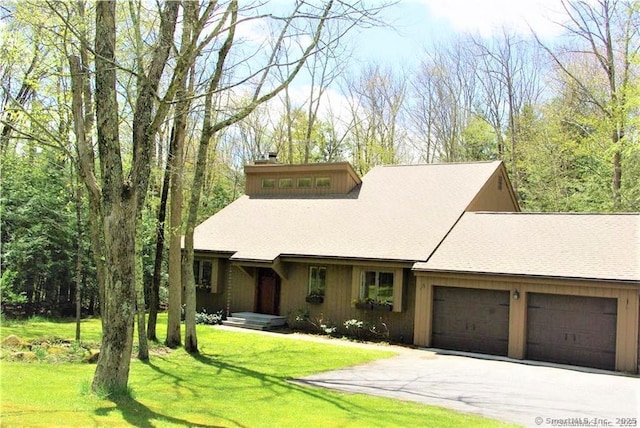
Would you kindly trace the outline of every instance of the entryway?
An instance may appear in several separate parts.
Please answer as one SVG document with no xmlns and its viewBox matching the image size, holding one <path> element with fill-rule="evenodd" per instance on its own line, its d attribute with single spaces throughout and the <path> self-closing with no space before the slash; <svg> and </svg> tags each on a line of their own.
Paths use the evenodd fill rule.
<svg viewBox="0 0 640 428">
<path fill-rule="evenodd" d="M 279 276 L 271 269 L 261 268 L 258 269 L 255 304 L 255 312 L 260 314 L 279 315 L 280 293 L 281 284 Z"/>
</svg>

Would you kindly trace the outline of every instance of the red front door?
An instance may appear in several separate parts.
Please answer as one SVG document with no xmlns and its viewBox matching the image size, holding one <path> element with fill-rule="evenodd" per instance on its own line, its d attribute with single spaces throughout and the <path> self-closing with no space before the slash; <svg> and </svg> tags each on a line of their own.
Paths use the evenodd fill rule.
<svg viewBox="0 0 640 428">
<path fill-rule="evenodd" d="M 279 315 L 280 285 L 280 280 L 277 274 L 272 269 L 259 269 L 258 274 L 256 296 L 256 312 L 262 314 Z"/>
</svg>

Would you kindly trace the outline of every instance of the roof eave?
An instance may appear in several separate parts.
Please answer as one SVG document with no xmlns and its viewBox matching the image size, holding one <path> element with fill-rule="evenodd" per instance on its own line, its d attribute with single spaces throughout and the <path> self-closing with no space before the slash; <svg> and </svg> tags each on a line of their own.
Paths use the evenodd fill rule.
<svg viewBox="0 0 640 428">
<path fill-rule="evenodd" d="M 591 277 L 584 277 L 565 275 L 554 275 L 534 274 L 520 273 L 498 272 L 490 272 L 466 270 L 427 268 L 419 268 L 413 267 L 412 271 L 419 275 L 422 272 L 427 273 L 450 274 L 465 274 L 470 275 L 493 276 L 503 277 L 524 278 L 562 280 L 567 280 L 591 282 L 611 282 L 632 285 L 636 285 L 640 286 L 640 277 L 636 279 L 605 278 Z"/>
</svg>

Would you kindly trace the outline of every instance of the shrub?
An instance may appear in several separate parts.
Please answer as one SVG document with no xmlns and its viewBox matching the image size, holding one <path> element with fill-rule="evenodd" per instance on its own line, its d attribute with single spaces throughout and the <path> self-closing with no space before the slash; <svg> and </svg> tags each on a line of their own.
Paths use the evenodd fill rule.
<svg viewBox="0 0 640 428">
<path fill-rule="evenodd" d="M 214 314 L 208 314 L 203 307 L 202 312 L 196 312 L 195 316 L 195 320 L 196 324 L 218 325 L 222 323 L 223 315 L 223 311 L 221 310 Z"/>
</svg>

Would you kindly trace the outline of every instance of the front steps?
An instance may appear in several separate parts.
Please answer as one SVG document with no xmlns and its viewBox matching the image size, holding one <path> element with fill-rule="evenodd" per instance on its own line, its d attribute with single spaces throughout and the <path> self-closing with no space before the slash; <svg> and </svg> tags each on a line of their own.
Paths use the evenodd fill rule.
<svg viewBox="0 0 640 428">
<path fill-rule="evenodd" d="M 257 330 L 269 330 L 284 326 L 286 322 L 286 317 L 248 312 L 238 312 L 233 314 L 221 323 L 224 325 Z"/>
</svg>

